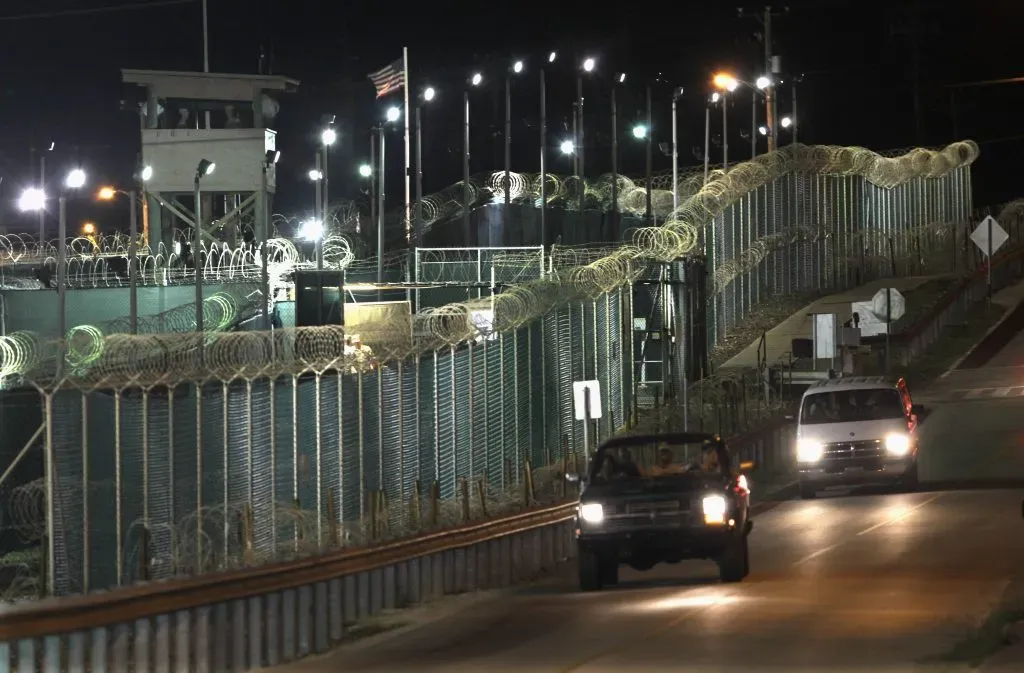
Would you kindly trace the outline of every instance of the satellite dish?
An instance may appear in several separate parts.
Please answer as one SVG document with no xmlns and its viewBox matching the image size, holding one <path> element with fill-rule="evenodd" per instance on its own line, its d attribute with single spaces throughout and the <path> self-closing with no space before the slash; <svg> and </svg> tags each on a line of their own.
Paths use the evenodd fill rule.
<svg viewBox="0 0 1024 673">
<path fill-rule="evenodd" d="M 262 113 L 265 118 L 269 119 L 273 119 L 279 114 L 280 108 L 279 103 L 275 100 L 264 94 L 262 97 L 261 102 Z"/>
</svg>

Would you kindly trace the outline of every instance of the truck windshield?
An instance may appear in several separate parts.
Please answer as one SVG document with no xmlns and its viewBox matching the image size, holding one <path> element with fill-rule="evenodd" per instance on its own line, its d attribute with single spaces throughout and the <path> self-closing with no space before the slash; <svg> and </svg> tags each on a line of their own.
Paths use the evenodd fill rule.
<svg viewBox="0 0 1024 673">
<path fill-rule="evenodd" d="M 897 419 L 905 417 L 901 397 L 897 391 L 889 388 L 880 389 L 862 389 L 824 392 L 807 395 L 803 401 L 801 410 L 800 423 L 805 425 L 831 423 Z"/>
<path fill-rule="evenodd" d="M 646 479 L 671 477 L 693 472 L 720 472 L 729 469 L 729 456 L 725 450 L 710 444 L 658 442 L 605 448 L 597 452 L 591 467 L 592 478 L 597 482 L 624 479 Z"/>
</svg>

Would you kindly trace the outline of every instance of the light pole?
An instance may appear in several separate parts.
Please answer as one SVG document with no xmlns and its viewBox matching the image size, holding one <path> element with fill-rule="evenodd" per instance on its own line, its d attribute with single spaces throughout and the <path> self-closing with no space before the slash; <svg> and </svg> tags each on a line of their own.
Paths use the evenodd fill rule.
<svg viewBox="0 0 1024 673">
<path fill-rule="evenodd" d="M 726 73 L 717 73 L 713 79 L 713 83 L 719 90 L 721 95 L 722 111 L 723 145 L 723 171 L 728 172 L 728 139 L 727 116 L 728 94 L 736 90 L 739 85 L 739 81 L 734 77 Z"/>
<path fill-rule="evenodd" d="M 273 329 L 270 320 L 270 304 L 273 299 L 270 294 L 268 258 L 269 253 L 270 223 L 270 212 L 268 188 L 268 172 L 276 169 L 276 165 L 280 157 L 280 152 L 268 149 L 262 163 L 262 193 L 260 218 L 262 222 L 259 228 L 261 267 L 261 282 L 263 294 L 262 313 L 264 329 Z"/>
<path fill-rule="evenodd" d="M 618 168 L 618 126 L 617 103 L 617 87 L 613 84 L 610 97 L 611 107 L 611 153 L 612 173 L 611 196 L 611 210 L 610 215 L 612 220 L 613 236 L 616 241 L 619 237 Z M 620 73 L 617 80 L 617 84 L 624 84 L 626 80 L 626 73 Z"/>
<path fill-rule="evenodd" d="M 202 158 L 198 163 L 194 178 L 195 222 L 194 221 L 193 260 L 195 268 L 196 332 L 202 334 L 204 330 L 203 301 L 203 267 L 201 250 L 202 246 L 202 217 L 201 194 L 201 180 L 205 177 L 211 175 L 215 169 L 215 163 Z"/>
<path fill-rule="evenodd" d="M 648 227 L 651 223 L 651 201 L 650 196 L 652 160 L 650 146 L 650 127 L 645 124 L 635 124 L 633 127 L 633 137 L 644 142 L 644 149 L 647 159 L 647 167 L 644 173 L 644 200 L 645 204 L 644 217 L 647 221 Z M 650 100 L 650 88 L 648 85 L 647 90 L 648 106 Z M 647 121 L 650 122 L 650 107 L 647 108 Z"/>
<path fill-rule="evenodd" d="M 415 263 L 415 250 L 423 245 L 423 187 L 422 128 L 421 109 L 423 104 L 431 102 L 436 97 L 436 90 L 429 86 L 424 89 L 417 102 L 415 109 L 415 134 L 416 138 L 415 155 L 416 176 L 415 183 L 415 204 L 416 202 L 413 242 L 409 249 L 408 269 L 413 280 L 419 282 L 418 270 L 414 269 Z"/>
<path fill-rule="evenodd" d="M 463 227 L 466 246 L 471 245 L 472 236 L 471 217 L 470 209 L 471 209 L 472 194 L 470 182 L 470 103 L 469 88 L 464 89 L 463 114 L 463 180 L 464 184 L 463 197 Z M 483 80 L 483 73 L 475 72 L 467 83 L 473 87 L 479 87 Z"/>
<path fill-rule="evenodd" d="M 710 114 L 712 105 L 718 103 L 721 97 L 719 93 L 715 92 L 708 99 L 705 106 L 705 123 L 704 146 L 704 167 L 703 184 L 706 185 L 709 177 L 710 123 Z"/>
<path fill-rule="evenodd" d="M 547 232 L 546 221 L 547 199 L 546 176 L 546 157 L 547 123 L 546 82 L 545 68 L 541 68 L 539 75 L 540 87 L 540 195 L 540 241 L 543 249 L 547 244 Z M 554 63 L 557 57 L 557 52 L 552 51 L 548 54 L 547 63 Z"/>
<path fill-rule="evenodd" d="M 511 180 L 510 176 L 511 152 L 511 76 L 514 74 L 519 74 L 523 72 L 524 64 L 522 60 L 516 60 L 510 66 L 505 78 L 505 116 L 504 139 L 505 160 L 504 189 L 504 202 L 507 208 L 510 204 Z M 495 243 L 491 241 L 492 248 Z"/>
<path fill-rule="evenodd" d="M 86 175 L 82 169 L 77 168 L 70 171 L 65 178 L 62 190 L 59 197 L 58 247 L 57 270 L 58 298 L 58 333 L 62 344 L 59 371 L 63 369 L 66 346 L 65 339 L 67 330 L 66 323 L 66 301 L 67 219 L 66 210 L 67 192 L 80 190 L 86 184 Z"/>
<path fill-rule="evenodd" d="M 673 207 L 673 214 L 679 208 L 678 179 L 678 125 L 677 102 L 679 98 L 683 95 L 683 87 L 676 87 L 673 92 L 671 106 L 672 120 L 671 118 L 672 130 L 672 185 Z"/>
<path fill-rule="evenodd" d="M 337 134 L 333 126 L 336 115 L 326 114 L 322 116 L 321 121 L 325 126 L 320 136 L 320 146 L 319 150 L 321 158 L 318 163 L 321 170 L 321 177 L 322 185 L 320 191 L 321 199 L 320 213 L 326 227 L 326 220 L 329 208 L 329 177 L 328 164 L 329 148 L 337 141 Z"/>
<path fill-rule="evenodd" d="M 385 133 L 386 129 L 384 123 L 377 126 L 379 158 L 377 196 L 378 201 L 377 212 L 377 285 L 384 283 L 385 213 L 385 170 L 386 164 L 385 159 L 386 155 L 385 148 Z M 387 109 L 385 119 L 387 123 L 395 123 L 401 116 L 401 110 L 394 106 Z"/>
<path fill-rule="evenodd" d="M 145 184 L 152 176 L 152 168 L 144 165 L 135 177 L 137 183 L 140 187 L 141 195 L 134 189 L 126 191 L 109 186 L 102 187 L 97 194 L 98 199 L 111 202 L 119 193 L 127 196 L 130 205 L 129 220 L 129 243 L 128 252 L 129 296 L 130 306 L 129 325 L 131 334 L 137 334 L 138 305 L 137 300 L 138 266 L 137 254 L 138 246 L 137 200 L 145 199 Z"/>
<path fill-rule="evenodd" d="M 587 57 L 582 61 L 580 69 L 577 73 L 577 131 L 575 139 L 576 157 L 576 174 L 582 182 L 585 178 L 584 151 L 585 140 L 584 133 L 584 107 L 583 84 L 583 74 L 593 72 L 596 66 L 595 58 Z M 585 190 L 581 184 L 579 205 L 581 211 L 583 210 Z"/>
</svg>

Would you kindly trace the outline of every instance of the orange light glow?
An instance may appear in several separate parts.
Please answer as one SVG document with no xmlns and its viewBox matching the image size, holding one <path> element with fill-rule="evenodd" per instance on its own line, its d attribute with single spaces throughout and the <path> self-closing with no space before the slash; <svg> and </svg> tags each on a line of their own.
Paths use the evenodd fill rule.
<svg viewBox="0 0 1024 673">
<path fill-rule="evenodd" d="M 112 200 L 116 195 L 116 190 L 112 187 L 106 186 L 101 188 L 97 194 L 97 198 L 101 200 Z"/>
<path fill-rule="evenodd" d="M 735 90 L 738 86 L 738 82 L 736 78 L 730 74 L 726 73 L 716 73 L 713 78 L 713 83 L 716 88 L 720 90 L 731 91 Z"/>
<path fill-rule="evenodd" d="M 82 227 L 82 233 L 88 236 L 95 234 L 96 230 L 95 224 L 91 222 L 85 222 Z"/>
</svg>

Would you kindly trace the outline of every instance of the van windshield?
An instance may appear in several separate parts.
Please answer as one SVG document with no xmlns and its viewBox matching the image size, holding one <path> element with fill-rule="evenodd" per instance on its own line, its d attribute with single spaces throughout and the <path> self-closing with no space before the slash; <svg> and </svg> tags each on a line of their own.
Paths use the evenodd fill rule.
<svg viewBox="0 0 1024 673">
<path fill-rule="evenodd" d="M 831 423 L 897 419 L 905 417 L 901 397 L 897 391 L 889 388 L 863 389 L 823 392 L 805 396 L 801 409 L 800 423 L 805 425 Z"/>
</svg>

